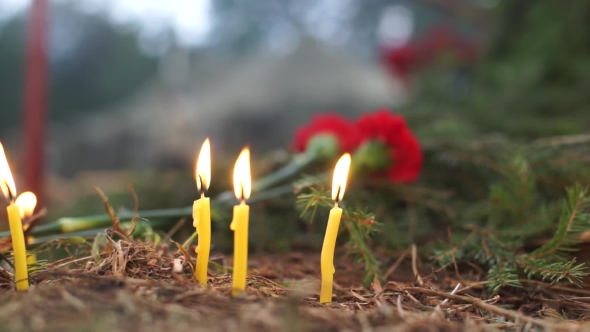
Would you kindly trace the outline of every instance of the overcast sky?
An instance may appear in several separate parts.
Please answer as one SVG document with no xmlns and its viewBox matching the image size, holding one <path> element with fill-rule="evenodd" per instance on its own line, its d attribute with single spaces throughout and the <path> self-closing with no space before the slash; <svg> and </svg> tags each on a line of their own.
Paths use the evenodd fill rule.
<svg viewBox="0 0 590 332">
<path fill-rule="evenodd" d="M 135 21 L 140 23 L 144 30 L 156 31 L 165 26 L 172 26 L 177 33 L 179 41 L 184 44 L 197 45 L 203 42 L 210 28 L 211 22 L 210 13 L 210 0 L 77 0 L 90 11 L 101 10 L 106 10 L 114 21 L 121 22 Z M 28 8 L 33 0 L 0 0 L 0 20 L 8 18 Z M 47 0 L 51 3 L 60 2 L 64 0 Z"/>
</svg>

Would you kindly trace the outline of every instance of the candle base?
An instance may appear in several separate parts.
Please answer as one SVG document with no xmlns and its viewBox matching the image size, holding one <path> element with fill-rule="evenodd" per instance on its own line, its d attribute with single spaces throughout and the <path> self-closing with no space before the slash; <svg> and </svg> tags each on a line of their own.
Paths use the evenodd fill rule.
<svg viewBox="0 0 590 332">
<path fill-rule="evenodd" d="M 20 216 L 20 211 L 18 206 L 12 204 L 6 208 L 7 210 L 13 247 L 13 252 L 15 272 L 14 280 L 15 280 L 17 291 L 23 291 L 28 290 L 29 286 L 27 257 L 25 239 Z"/>
<path fill-rule="evenodd" d="M 320 293 L 320 298 L 319 300 L 320 304 L 328 304 L 328 305 L 332 303 L 332 291 L 333 285 L 331 281 L 328 281 L 324 282 L 323 280 Z"/>
</svg>

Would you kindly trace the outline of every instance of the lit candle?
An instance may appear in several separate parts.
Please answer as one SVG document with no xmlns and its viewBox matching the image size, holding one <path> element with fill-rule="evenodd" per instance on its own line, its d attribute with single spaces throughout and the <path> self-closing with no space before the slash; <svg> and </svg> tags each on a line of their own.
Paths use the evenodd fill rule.
<svg viewBox="0 0 590 332">
<path fill-rule="evenodd" d="M 235 206 L 233 210 L 233 218 L 229 228 L 234 231 L 233 282 L 232 295 L 236 295 L 245 290 L 246 286 L 247 263 L 248 257 L 248 238 L 249 216 L 249 207 L 246 202 L 250 195 L 251 191 L 250 156 L 248 148 L 244 148 L 238 158 L 236 162 L 233 175 L 234 191 L 237 199 L 240 200 L 240 204 Z"/>
<path fill-rule="evenodd" d="M 27 191 L 20 194 L 15 201 L 15 203 L 19 208 L 21 220 L 26 220 L 32 217 L 37 203 L 37 198 L 35 194 L 31 192 Z M 32 254 L 27 256 L 27 263 L 32 264 L 36 262 L 36 255 Z M 31 239 L 29 237 L 28 242 L 30 243 Z"/>
<path fill-rule="evenodd" d="M 211 177 L 211 162 L 210 143 L 208 137 L 203 144 L 196 164 L 195 175 L 197 186 L 200 193 L 200 198 L 194 202 L 193 209 L 193 224 L 196 228 L 198 236 L 198 244 L 196 250 L 197 257 L 196 264 L 195 279 L 203 285 L 207 285 L 207 274 L 210 251 L 211 237 L 210 199 L 204 196 L 210 185 Z"/>
<path fill-rule="evenodd" d="M 26 250 L 24 234 L 20 214 L 20 208 L 15 204 L 16 194 L 16 187 L 4 151 L 2 144 L 0 142 L 0 189 L 4 195 L 10 202 L 7 208 L 8 217 L 13 249 L 16 288 L 20 291 L 27 290 L 29 287 L 27 264 Z"/>
<path fill-rule="evenodd" d="M 336 205 L 331 209 L 321 254 L 321 275 L 322 279 L 320 297 L 320 303 L 332 303 L 333 277 L 335 270 L 333 263 L 337 235 L 342 214 L 342 209 L 338 207 L 338 203 L 342 200 L 346 187 L 346 183 L 351 161 L 351 156 L 347 153 L 340 158 L 335 167 L 332 185 L 332 198 Z"/>
</svg>

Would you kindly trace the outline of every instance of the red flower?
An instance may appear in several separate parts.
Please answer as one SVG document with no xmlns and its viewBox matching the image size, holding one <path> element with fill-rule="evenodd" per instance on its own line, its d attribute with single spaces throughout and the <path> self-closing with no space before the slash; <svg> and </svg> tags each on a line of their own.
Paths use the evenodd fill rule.
<svg viewBox="0 0 590 332">
<path fill-rule="evenodd" d="M 399 77 L 408 86 L 410 73 L 414 66 L 416 61 L 417 55 L 416 49 L 411 44 L 407 44 L 398 48 L 389 48 L 381 50 L 380 55 L 381 60 L 384 64 L 391 75 Z"/>
<path fill-rule="evenodd" d="M 420 144 L 408 126 L 405 120 L 402 116 L 391 113 L 389 110 L 384 109 L 373 113 L 365 114 L 356 121 L 356 125 L 362 137 L 361 144 L 369 141 L 376 140 L 386 145 L 389 149 L 389 156 L 392 162 L 389 167 L 382 175 L 395 182 L 410 182 L 416 179 L 420 174 L 423 164 L 423 155 Z"/>
<path fill-rule="evenodd" d="M 338 144 L 339 152 L 351 152 L 358 146 L 360 137 L 356 128 L 352 122 L 345 118 L 335 113 L 326 113 L 328 114 L 315 115 L 309 123 L 299 128 L 295 132 L 295 139 L 293 143 L 293 149 L 297 152 L 305 152 L 308 148 L 308 144 L 314 137 L 325 134 L 333 136 L 336 140 Z"/>
</svg>

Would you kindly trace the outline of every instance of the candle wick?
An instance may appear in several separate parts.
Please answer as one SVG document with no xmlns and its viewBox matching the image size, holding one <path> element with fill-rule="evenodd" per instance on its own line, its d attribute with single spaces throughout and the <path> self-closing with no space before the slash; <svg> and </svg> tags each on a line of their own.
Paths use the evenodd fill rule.
<svg viewBox="0 0 590 332">
<path fill-rule="evenodd" d="M 340 201 L 340 196 L 341 186 L 338 186 L 338 187 L 335 197 L 334 202 L 335 200 L 335 206 L 338 207 L 339 199 Z"/>
<path fill-rule="evenodd" d="M 339 205 L 338 201 L 335 201 L 335 203 L 334 207 L 337 208 L 339 207 Z"/>
<path fill-rule="evenodd" d="M 8 194 L 8 199 L 11 204 L 14 204 L 15 198 L 13 193 L 12 192 L 11 188 L 6 180 L 3 181 L 6 187 Z"/>
<path fill-rule="evenodd" d="M 198 175 L 198 177 L 200 185 L 199 191 L 201 196 L 201 198 L 205 198 L 204 197 L 206 193 L 206 189 L 204 185 L 204 182 L 201 176 L 202 175 Z"/>
<path fill-rule="evenodd" d="M 241 192 L 241 198 L 242 204 L 245 204 L 245 200 L 244 187 L 243 185 L 240 186 Z"/>
</svg>

